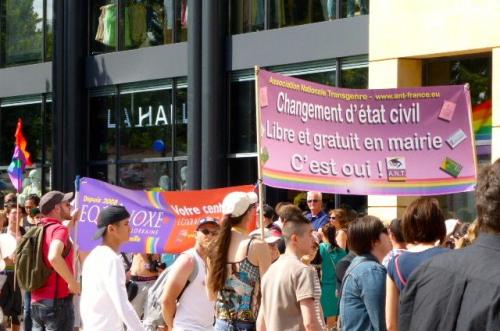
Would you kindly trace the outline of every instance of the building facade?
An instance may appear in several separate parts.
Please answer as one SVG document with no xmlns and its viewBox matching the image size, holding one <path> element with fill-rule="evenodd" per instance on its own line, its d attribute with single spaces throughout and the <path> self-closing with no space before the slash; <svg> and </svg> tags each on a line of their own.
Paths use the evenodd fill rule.
<svg viewBox="0 0 500 331">
<path fill-rule="evenodd" d="M 496 1 L 464 1 L 460 7 L 450 0 L 438 5 L 431 1 L 333 0 L 89 0 L 79 1 L 48 0 L 0 0 L 0 184 L 6 188 L 10 185 L 6 172 L 13 151 L 13 137 L 17 117 L 22 119 L 35 166 L 25 174 L 46 189 L 72 190 L 75 175 L 94 177 L 128 188 L 172 190 L 210 188 L 231 185 L 255 183 L 257 178 L 255 120 L 254 66 L 333 86 L 356 88 L 381 88 L 470 82 L 475 105 L 481 106 L 486 120 L 477 132 L 479 161 L 489 162 L 495 156 L 494 147 L 499 135 L 500 115 L 490 116 L 497 105 L 493 102 L 495 69 L 500 74 L 496 50 L 499 44 Z M 359 211 L 370 211 L 386 219 L 398 215 L 409 199 L 394 197 L 339 196 L 327 195 L 328 207 L 346 204 Z M 266 188 L 266 198 L 271 203 L 287 199 L 305 200 L 296 192 Z M 442 197 L 442 202 L 451 210 L 462 204 L 472 204 L 470 194 Z M 474 16 L 462 14 L 463 6 L 470 6 Z"/>
</svg>

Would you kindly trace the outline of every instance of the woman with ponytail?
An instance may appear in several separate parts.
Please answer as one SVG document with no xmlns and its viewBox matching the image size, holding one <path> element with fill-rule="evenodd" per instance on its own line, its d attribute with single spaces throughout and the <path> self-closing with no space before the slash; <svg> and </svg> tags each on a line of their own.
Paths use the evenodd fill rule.
<svg viewBox="0 0 500 331">
<path fill-rule="evenodd" d="M 232 192 L 224 198 L 222 205 L 223 218 L 220 231 L 210 250 L 208 260 L 207 289 L 209 298 L 216 301 L 216 308 L 215 312 L 216 322 L 214 330 L 218 331 L 229 330 L 254 330 L 260 302 L 260 279 L 271 264 L 271 255 L 266 243 L 258 239 L 249 238 L 247 230 L 248 224 L 253 221 L 253 210 L 257 201 L 257 195 L 252 192 L 247 193 L 241 192 Z"/>
<path fill-rule="evenodd" d="M 331 223 L 327 223 L 322 228 L 323 238 L 324 242 L 320 244 L 320 248 L 319 249 L 322 260 L 321 295 L 321 304 L 323 309 L 323 313 L 326 320 L 328 330 L 332 330 L 337 325 L 337 317 L 339 313 L 339 299 L 337 295 L 336 281 L 337 277 L 336 272 L 336 265 L 341 259 L 347 255 L 346 251 L 337 244 L 336 239 L 337 235 L 335 225 Z"/>
</svg>

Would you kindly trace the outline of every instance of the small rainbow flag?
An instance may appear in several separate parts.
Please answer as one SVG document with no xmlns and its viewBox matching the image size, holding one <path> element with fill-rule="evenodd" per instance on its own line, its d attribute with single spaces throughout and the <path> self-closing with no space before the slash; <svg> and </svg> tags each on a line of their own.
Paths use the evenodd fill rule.
<svg viewBox="0 0 500 331">
<path fill-rule="evenodd" d="M 492 139 L 492 101 L 493 100 L 489 99 L 480 104 L 472 106 L 473 127 L 476 139 L 477 140 L 488 141 Z"/>
<path fill-rule="evenodd" d="M 15 134 L 15 146 L 13 155 L 12 160 L 8 168 L 8 173 L 11 181 L 17 192 L 21 192 L 22 188 L 22 176 L 26 165 L 32 165 L 30 158 L 30 153 L 26 151 L 27 142 L 22 132 L 22 120 L 18 119 L 17 127 Z"/>
</svg>

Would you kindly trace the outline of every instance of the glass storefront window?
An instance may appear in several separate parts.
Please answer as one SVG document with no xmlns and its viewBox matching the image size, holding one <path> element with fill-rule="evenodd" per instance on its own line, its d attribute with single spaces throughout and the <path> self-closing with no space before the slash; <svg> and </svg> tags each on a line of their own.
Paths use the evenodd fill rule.
<svg viewBox="0 0 500 331">
<path fill-rule="evenodd" d="M 177 190 L 182 191 L 187 190 L 187 161 L 183 160 L 175 162 L 175 170 L 174 189 Z"/>
<path fill-rule="evenodd" d="M 175 156 L 182 156 L 187 155 L 187 125 L 188 121 L 187 106 L 187 86 L 188 85 L 184 84 L 177 85 L 175 105 L 176 105 L 175 116 Z"/>
<path fill-rule="evenodd" d="M 5 0 L 0 5 L 4 21 L 1 29 L 3 45 L 0 45 L 0 50 L 2 50 L 2 66 L 9 66 L 27 64 L 41 62 L 43 58 L 43 0 Z"/>
<path fill-rule="evenodd" d="M 114 160 L 116 157 L 117 117 L 115 106 L 115 95 L 111 94 L 103 93 L 105 95 L 99 95 L 91 97 L 89 101 L 89 114 L 90 120 L 88 129 L 89 143 L 89 160 L 93 161 L 110 160 Z"/>
<path fill-rule="evenodd" d="M 90 5 L 89 25 L 90 37 L 90 42 L 89 46 L 90 54 L 97 54 L 115 51 L 117 49 L 118 37 L 118 9 L 117 0 L 93 0 Z"/>
<path fill-rule="evenodd" d="M 256 152 L 256 130 L 255 125 L 256 121 L 255 112 L 255 95 L 254 82 L 253 77 L 234 81 L 230 85 L 230 110 L 231 108 L 229 124 L 230 140 L 229 153 L 237 153 Z"/>
<path fill-rule="evenodd" d="M 119 165 L 119 172 L 118 174 L 119 186 L 131 189 L 144 190 L 164 190 L 169 191 L 173 189 L 172 164 L 171 162 L 160 162 L 156 163 L 141 163 L 125 164 Z"/>
<path fill-rule="evenodd" d="M 492 110 L 492 97 L 491 86 L 492 78 L 491 71 L 492 65 L 491 54 L 470 57 L 432 60 L 424 62 L 424 85 L 430 86 L 432 85 L 469 84 L 472 107 L 473 128 L 476 140 L 476 148 L 478 164 L 479 169 L 482 165 L 491 163 Z M 476 218 L 475 199 L 473 192 L 465 192 L 463 193 L 447 195 L 437 197 L 440 202 L 441 207 L 445 210 L 447 218 L 456 218 L 466 222 L 471 222 Z"/>
<path fill-rule="evenodd" d="M 228 160 L 229 164 L 229 184 L 230 186 L 250 184 L 254 184 L 257 179 L 257 157 L 245 157 L 243 158 L 231 158 Z"/>
<path fill-rule="evenodd" d="M 351 88 L 361 88 L 363 89 L 368 87 L 368 65 L 366 57 L 355 57 L 351 58 L 345 58 L 340 61 L 341 68 L 341 72 L 340 87 Z"/>
<path fill-rule="evenodd" d="M 328 0 L 314 1 L 310 0 L 306 1 L 302 0 L 290 0 L 286 1 L 282 0 L 270 0 L 270 28 L 280 28 L 289 26 L 293 26 L 331 20 L 335 18 L 336 8 L 335 10 L 336 0 Z"/>
<path fill-rule="evenodd" d="M 46 172 L 50 169 L 51 159 L 51 140 L 47 141 L 47 137 L 50 136 L 52 113 L 50 101 L 46 101 L 44 106 L 42 96 L 30 96 L 19 98 L 9 98 L 3 99 L 0 105 L 0 136 L 0 174 L 0 190 L 6 190 L 13 191 L 14 189 L 7 172 L 7 168 L 11 162 L 14 149 L 15 139 L 14 137 L 18 119 L 23 120 L 23 133 L 27 141 L 27 150 L 30 154 L 33 165 L 26 168 L 23 174 L 23 184 L 22 197 L 32 194 L 42 194 L 42 187 L 46 189 L 51 187 L 50 177 L 46 175 L 42 177 L 42 172 Z M 42 168 L 43 155 L 42 150 L 45 149 L 45 166 Z"/>
<path fill-rule="evenodd" d="M 369 11 L 369 0 L 321 0 L 317 1 L 307 0 L 231 0 L 229 3 L 230 20 L 229 30 L 231 34 L 238 34 L 259 31 L 267 29 L 281 28 L 318 22 L 336 20 L 338 11 L 341 18 L 363 15 L 367 15 Z M 268 23 L 266 27 L 266 14 Z"/>
<path fill-rule="evenodd" d="M 188 0 L 177 0 L 176 5 L 176 23 L 177 21 L 176 28 L 176 36 L 177 34 L 176 42 L 186 42 L 188 39 Z"/>
<path fill-rule="evenodd" d="M 126 92 L 120 95 L 120 110 L 119 114 L 120 132 L 120 144 L 119 151 L 120 159 L 139 160 L 152 157 L 163 157 L 172 155 L 172 130 L 174 118 L 173 114 L 171 88 L 162 90 L 148 91 L 136 91 Z"/>
<path fill-rule="evenodd" d="M 125 0 L 121 2 L 114 0 L 95 0 L 91 2 L 90 16 L 90 54 L 96 54 L 125 49 L 133 49 L 187 41 L 187 25 L 188 11 L 187 0 Z"/>
<path fill-rule="evenodd" d="M 343 18 L 356 16 L 363 15 L 367 15 L 369 12 L 369 0 L 341 0 L 341 9 L 342 7 L 341 16 Z"/>
<path fill-rule="evenodd" d="M 328 71 L 323 72 L 313 73 L 295 75 L 294 77 L 305 80 L 321 84 L 332 86 L 336 86 L 336 71 L 337 70 L 333 69 Z"/>
<path fill-rule="evenodd" d="M 42 147 L 41 140 L 43 130 L 41 112 L 41 98 L 36 98 L 35 100 L 10 104 L 2 103 L 0 111 L 0 132 L 2 132 L 0 139 L 0 146 L 3 146 L 0 150 L 0 165 L 9 165 L 11 161 L 14 148 L 14 136 L 16 129 L 18 119 L 23 120 L 23 132 L 27 142 L 27 149 L 31 156 L 32 163 L 41 162 L 42 154 Z"/>
<path fill-rule="evenodd" d="M 230 0 L 230 28 L 231 34 L 237 34 L 257 31 L 264 30 L 265 6 L 265 0 Z"/>
<path fill-rule="evenodd" d="M 154 1 L 132 0 L 126 0 L 124 3 L 125 8 L 123 12 L 124 18 L 124 39 L 125 49 L 133 49 L 171 43 L 173 42 L 174 12 L 174 3 L 172 0 L 168 1 Z"/>
<path fill-rule="evenodd" d="M 89 137 L 88 176 L 132 189 L 179 190 L 186 187 L 187 163 L 187 86 L 184 78 L 171 81 L 156 81 L 116 86 L 103 89 L 89 91 L 88 135 Z M 175 97 L 175 110 L 171 99 Z"/>
<path fill-rule="evenodd" d="M 116 185 L 116 165 L 114 164 L 105 164 L 101 165 L 94 165 L 89 167 L 88 176 L 92 178 L 107 182 L 111 184 Z"/>
<path fill-rule="evenodd" d="M 53 21 L 53 0 L 46 0 L 46 5 L 47 3 L 46 10 L 45 31 L 46 31 L 45 42 L 45 59 L 46 61 L 50 61 L 52 60 L 53 52 L 53 32 L 54 28 Z"/>
<path fill-rule="evenodd" d="M 52 151 L 52 127 L 53 123 L 52 118 L 53 118 L 52 105 L 52 100 L 47 100 L 45 104 L 44 115 L 44 134 L 45 156 L 45 165 L 52 164 L 52 156 L 53 158 Z"/>
</svg>

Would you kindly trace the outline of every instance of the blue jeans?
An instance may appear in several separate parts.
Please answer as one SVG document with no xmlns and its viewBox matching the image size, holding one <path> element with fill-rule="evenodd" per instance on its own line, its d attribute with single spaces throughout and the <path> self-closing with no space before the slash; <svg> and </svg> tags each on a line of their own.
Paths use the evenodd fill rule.
<svg viewBox="0 0 500 331">
<path fill-rule="evenodd" d="M 24 306 L 23 310 L 24 324 L 24 331 L 31 331 L 32 329 L 31 309 L 31 303 L 30 305 L 31 299 L 31 292 L 26 291 L 24 295 Z"/>
<path fill-rule="evenodd" d="M 217 319 L 214 327 L 214 331 L 255 331 L 256 327 L 255 323 L 252 323 L 236 321 L 231 322 Z"/>
<path fill-rule="evenodd" d="M 72 300 L 72 295 L 61 299 L 50 299 L 38 301 L 31 304 L 32 330 L 35 331 L 74 331 L 74 312 Z"/>
</svg>

